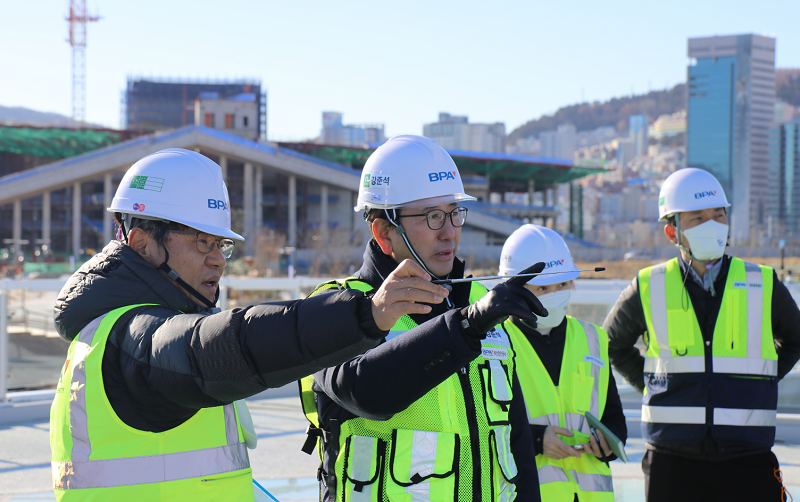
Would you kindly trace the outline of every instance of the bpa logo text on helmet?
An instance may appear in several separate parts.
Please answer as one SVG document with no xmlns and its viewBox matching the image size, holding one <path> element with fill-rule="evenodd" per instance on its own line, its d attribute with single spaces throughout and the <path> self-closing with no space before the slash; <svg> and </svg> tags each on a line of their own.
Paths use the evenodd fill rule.
<svg viewBox="0 0 800 502">
<path fill-rule="evenodd" d="M 694 196 L 695 199 L 700 199 L 705 197 L 714 196 L 715 196 L 717 192 L 715 191 L 702 191 L 704 192 L 695 193 Z"/>
<path fill-rule="evenodd" d="M 430 182 L 434 182 L 439 181 L 450 179 L 454 180 L 456 179 L 455 174 L 455 170 L 450 172 L 438 172 L 428 173 L 429 179 Z"/>
<path fill-rule="evenodd" d="M 228 209 L 226 203 L 222 200 L 208 199 L 208 208 L 215 209 L 227 210 Z"/>
<path fill-rule="evenodd" d="M 565 260 L 561 259 L 562 260 L 557 260 L 551 261 L 546 264 L 545 269 L 548 269 L 554 267 L 563 265 Z"/>
</svg>

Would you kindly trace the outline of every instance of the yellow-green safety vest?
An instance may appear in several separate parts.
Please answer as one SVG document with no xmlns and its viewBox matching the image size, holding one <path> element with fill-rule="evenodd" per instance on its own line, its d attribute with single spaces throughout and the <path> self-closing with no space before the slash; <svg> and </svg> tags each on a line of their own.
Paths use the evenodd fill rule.
<svg viewBox="0 0 800 502">
<path fill-rule="evenodd" d="M 513 345 L 516 356 L 517 372 L 525 399 L 530 424 L 567 428 L 574 433 L 574 437 L 560 437 L 568 445 L 589 443 L 590 428 L 584 413 L 589 411 L 596 417 L 601 418 L 605 408 L 609 382 L 608 335 L 603 329 L 593 324 L 567 316 L 566 338 L 559 377 L 559 386 L 555 386 L 546 368 L 526 337 L 516 325 L 507 320 L 504 325 Z M 592 455 L 584 452 L 580 458 L 570 457 L 558 460 L 539 453 L 536 457 L 542 501 L 551 502 L 574 502 L 576 493 L 580 502 L 614 502 L 612 477 L 609 466 Z"/>
<path fill-rule="evenodd" d="M 357 417 L 341 423 L 337 435 L 326 431 L 325 449 L 336 458 L 334 472 L 323 474 L 329 490 L 335 493 L 335 500 L 344 502 L 421 501 L 441 502 L 469 500 L 474 501 L 510 502 L 517 496 L 511 480 L 518 474 L 510 446 L 510 422 L 508 416 L 514 371 L 514 354 L 507 334 L 498 325 L 487 336 L 482 345 L 482 355 L 387 421 L 375 421 Z M 299 381 L 304 411 L 313 429 L 319 427 L 311 376 Z M 341 283 L 332 282 L 321 285 L 313 294 L 333 288 L 352 288 L 367 292 L 375 288 L 353 277 Z M 397 336 L 417 326 L 409 316 L 402 316 L 386 338 Z M 485 287 L 473 281 L 468 302 L 475 302 L 488 292 Z M 481 479 L 473 479 L 478 471 Z M 471 430 L 474 426 L 477 437 Z"/>
<path fill-rule="evenodd" d="M 709 429 L 716 442 L 724 447 L 730 444 L 770 448 L 774 441 L 777 404 L 777 356 L 772 330 L 772 306 L 773 272 L 770 268 L 732 257 L 711 341 L 704 341 L 690 298 L 685 288 L 679 262 L 675 259 L 641 270 L 638 275 L 638 285 L 647 327 L 644 373 L 645 393 L 642 410 L 642 432 L 646 441 L 657 444 L 701 442 Z"/>
<path fill-rule="evenodd" d="M 120 316 L 131 309 L 143 305 L 133 305 L 114 310 L 95 319 L 82 330 L 70 345 L 64 369 L 58 384 L 50 415 L 50 436 L 54 490 L 57 501 L 131 501 L 172 500 L 193 502 L 226 500 L 239 501 L 254 501 L 254 493 L 251 471 L 242 427 L 239 420 L 239 407 L 232 404 L 199 410 L 192 418 L 175 428 L 159 433 L 138 430 L 123 423 L 114 411 L 106 395 L 102 370 L 103 355 L 110 331 Z"/>
</svg>

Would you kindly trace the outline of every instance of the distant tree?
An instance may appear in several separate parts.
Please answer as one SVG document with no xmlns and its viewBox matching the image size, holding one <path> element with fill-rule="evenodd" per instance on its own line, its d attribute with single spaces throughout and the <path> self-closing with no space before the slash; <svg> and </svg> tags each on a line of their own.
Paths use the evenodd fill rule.
<svg viewBox="0 0 800 502">
<path fill-rule="evenodd" d="M 508 137 L 509 141 L 530 137 L 538 137 L 539 133 L 550 130 L 555 130 L 560 124 L 573 123 L 578 131 L 594 130 L 599 127 L 610 126 L 614 127 L 619 131 L 625 131 L 628 127 L 628 119 L 630 115 L 647 114 L 650 124 L 661 115 L 674 113 L 685 109 L 685 84 L 678 84 L 671 89 L 662 91 L 652 91 L 646 94 L 627 97 L 616 98 L 603 102 L 581 103 L 561 108 L 552 115 L 546 115 L 528 122 L 511 132 Z"/>
</svg>

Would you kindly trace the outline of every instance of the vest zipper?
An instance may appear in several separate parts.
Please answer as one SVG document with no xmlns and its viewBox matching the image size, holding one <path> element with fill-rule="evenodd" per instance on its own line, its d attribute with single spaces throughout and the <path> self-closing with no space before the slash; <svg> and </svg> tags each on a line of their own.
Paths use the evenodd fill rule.
<svg viewBox="0 0 800 502">
<path fill-rule="evenodd" d="M 482 485 L 481 472 L 481 460 L 479 448 L 479 438 L 475 403 L 471 385 L 467 372 L 467 367 L 463 367 L 459 375 L 459 378 L 463 393 L 470 438 L 469 444 L 471 448 L 473 477 L 472 480 L 473 494 L 472 501 L 478 501 L 482 500 L 481 485 Z M 487 482 L 492 483 L 491 479 Z M 456 490 L 458 493 L 458 486 Z"/>
</svg>

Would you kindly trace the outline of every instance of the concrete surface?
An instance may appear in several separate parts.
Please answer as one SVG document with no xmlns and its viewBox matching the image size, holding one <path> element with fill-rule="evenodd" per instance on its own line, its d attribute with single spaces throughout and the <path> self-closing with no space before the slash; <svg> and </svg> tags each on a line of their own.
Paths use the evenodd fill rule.
<svg viewBox="0 0 800 502">
<path fill-rule="evenodd" d="M 281 502 L 317 501 L 316 469 L 317 459 L 299 451 L 305 439 L 306 421 L 301 412 L 296 386 L 293 384 L 280 389 L 273 389 L 247 400 L 259 440 L 258 448 L 249 454 L 255 478 Z M 50 474 L 49 428 L 47 420 L 37 419 L 0 426 L 0 502 L 53 502 Z M 644 486 L 640 463 L 645 450 L 639 427 L 639 409 L 626 409 L 630 437 L 626 449 L 630 462 L 626 464 L 616 461 L 611 464 L 615 488 L 615 501 L 620 502 L 639 502 L 644 500 Z M 785 482 L 792 493 L 800 494 L 800 415 L 780 414 L 775 451 L 783 469 Z"/>
</svg>

